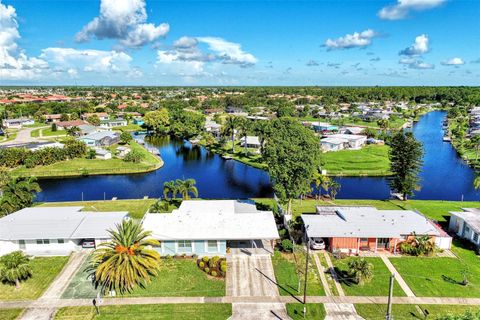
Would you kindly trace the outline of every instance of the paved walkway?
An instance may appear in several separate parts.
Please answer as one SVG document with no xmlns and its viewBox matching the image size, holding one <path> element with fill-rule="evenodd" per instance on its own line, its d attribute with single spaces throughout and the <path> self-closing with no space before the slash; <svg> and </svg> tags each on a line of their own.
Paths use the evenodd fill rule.
<svg viewBox="0 0 480 320">
<path fill-rule="evenodd" d="M 325 292 L 326 296 L 332 296 L 332 292 L 331 291 L 327 280 L 325 274 L 325 270 L 320 261 L 317 254 L 313 254 L 313 256 L 320 278 L 321 282 Z"/>
<path fill-rule="evenodd" d="M 408 285 L 397 271 L 393 265 L 387 257 L 381 254 L 381 258 L 391 273 L 395 275 L 395 279 L 407 296 L 408 297 L 415 297 L 415 295 Z"/>
<path fill-rule="evenodd" d="M 324 253 L 323 253 L 330 271 L 334 280 L 335 285 L 339 296 L 345 296 L 345 294 L 343 289 L 341 286 L 337 273 L 336 273 L 332 262 L 329 255 L 325 250 Z"/>
<path fill-rule="evenodd" d="M 85 250 L 80 252 L 74 252 L 61 272 L 40 298 L 27 308 L 20 318 L 20 320 L 47 320 L 52 319 L 57 307 L 57 304 L 51 302 L 54 301 L 59 300 L 63 292 L 66 288 L 71 280 L 83 263 L 90 252 Z"/>
<path fill-rule="evenodd" d="M 332 303 L 324 303 L 326 314 L 325 320 L 363 320 L 363 318 L 358 315 L 355 308 L 353 304 L 347 303 L 340 303 L 336 304 Z"/>
<path fill-rule="evenodd" d="M 285 306 L 279 299 L 280 298 L 275 278 L 271 257 L 269 254 L 252 254 L 246 253 L 242 254 L 229 255 L 227 258 L 227 264 L 229 272 L 227 274 L 226 285 L 227 297 L 232 297 L 232 315 L 230 319 L 289 319 Z M 263 302 L 257 300 L 249 301 L 233 301 L 234 298 L 246 298 L 253 297 L 262 298 L 264 297 L 273 298 Z"/>
</svg>

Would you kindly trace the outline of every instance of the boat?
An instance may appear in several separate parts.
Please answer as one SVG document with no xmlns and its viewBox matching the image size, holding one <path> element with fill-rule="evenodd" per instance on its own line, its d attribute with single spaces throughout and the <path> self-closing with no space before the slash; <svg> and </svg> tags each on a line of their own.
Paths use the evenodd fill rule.
<svg viewBox="0 0 480 320">
<path fill-rule="evenodd" d="M 229 155 L 223 155 L 222 157 L 224 158 L 222 159 L 229 160 L 233 159 L 233 157 Z"/>
<path fill-rule="evenodd" d="M 443 139 L 444 142 L 451 142 L 451 137 L 449 136 L 444 136 Z"/>
</svg>

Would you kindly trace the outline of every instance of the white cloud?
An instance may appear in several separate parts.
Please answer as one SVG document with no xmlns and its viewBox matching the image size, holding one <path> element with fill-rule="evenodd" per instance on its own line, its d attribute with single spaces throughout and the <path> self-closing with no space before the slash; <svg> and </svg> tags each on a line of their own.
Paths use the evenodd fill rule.
<svg viewBox="0 0 480 320">
<path fill-rule="evenodd" d="M 355 32 L 352 34 L 348 34 L 342 37 L 335 39 L 330 39 L 330 38 L 326 40 L 324 45 L 330 50 L 337 49 L 347 49 L 357 47 L 365 47 L 371 44 L 373 38 L 379 35 L 375 31 L 371 29 L 366 30 L 361 32 Z"/>
<path fill-rule="evenodd" d="M 240 44 L 227 41 L 221 38 L 215 37 L 200 37 L 196 39 L 202 43 L 206 43 L 209 47 L 210 50 L 214 52 L 222 63 L 227 64 L 237 64 L 243 66 L 247 66 L 255 64 L 257 60 L 252 54 L 244 52 L 241 48 Z"/>
<path fill-rule="evenodd" d="M 439 6 L 447 0 L 397 0 L 397 3 L 393 5 L 387 6 L 381 9 L 378 14 L 381 19 L 392 20 L 397 20 L 407 18 L 410 11 L 420 11 L 425 10 L 432 9 Z"/>
<path fill-rule="evenodd" d="M 427 53 L 429 50 L 429 39 L 428 35 L 424 34 L 423 34 L 416 37 L 414 43 L 410 46 L 404 49 L 399 52 L 400 55 L 411 56 L 418 56 Z"/>
<path fill-rule="evenodd" d="M 81 42 L 85 42 L 90 40 L 94 37 L 100 40 L 105 39 L 117 39 L 122 46 L 129 47 L 139 47 L 152 42 L 166 35 L 169 31 L 169 25 L 165 23 L 156 26 L 151 23 L 146 23 L 147 17 L 145 0 L 101 0 L 100 9 L 100 15 L 96 17 L 86 25 L 83 28 L 76 36 L 76 41 Z"/>
<path fill-rule="evenodd" d="M 453 57 L 455 58 L 452 58 L 442 61 L 441 64 L 447 66 L 457 66 L 465 64 L 465 61 L 462 59 L 458 57 Z"/>
<path fill-rule="evenodd" d="M 436 67 L 432 64 L 427 63 L 422 60 L 411 58 L 401 58 L 399 61 L 400 65 L 401 64 L 407 65 L 409 68 L 416 69 L 433 69 Z"/>
<path fill-rule="evenodd" d="M 5 80 L 9 80 L 32 79 L 37 78 L 45 72 L 48 68 L 48 64 L 41 59 L 33 57 L 28 57 L 25 52 L 18 46 L 17 42 L 20 38 L 18 27 L 17 17 L 15 8 L 10 5 L 5 5 L 0 1 L 0 79 Z"/>
</svg>

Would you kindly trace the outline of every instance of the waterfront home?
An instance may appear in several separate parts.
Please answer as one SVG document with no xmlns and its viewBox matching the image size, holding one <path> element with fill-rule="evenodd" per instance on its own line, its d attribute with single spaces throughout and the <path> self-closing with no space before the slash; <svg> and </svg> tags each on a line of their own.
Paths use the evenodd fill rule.
<svg viewBox="0 0 480 320">
<path fill-rule="evenodd" d="M 19 129 L 23 127 L 25 125 L 32 125 L 34 124 L 34 120 L 33 119 L 23 118 L 19 118 L 15 119 L 6 119 L 2 120 L 2 126 L 5 128 L 15 129 Z"/>
<path fill-rule="evenodd" d="M 333 138 L 344 139 L 348 141 L 348 148 L 351 149 L 359 149 L 366 144 L 367 136 L 363 135 L 347 134 L 333 134 L 328 136 L 329 138 Z"/>
<path fill-rule="evenodd" d="M 114 120 L 105 120 L 101 121 L 100 127 L 105 128 L 110 128 L 122 126 L 126 126 L 128 124 L 127 120 L 123 119 L 116 119 Z"/>
<path fill-rule="evenodd" d="M 407 210 L 379 210 L 373 207 L 337 207 L 333 206 L 329 207 L 316 206 L 316 214 L 302 214 L 301 217 L 307 229 L 306 233 L 309 238 L 322 238 L 326 244 L 326 248 L 330 251 L 338 251 L 357 255 L 363 251 L 378 252 L 383 251 L 397 253 L 400 244 L 414 235 L 428 235 L 438 248 L 449 249 L 451 245 L 451 238 L 440 227 L 418 212 Z"/>
<path fill-rule="evenodd" d="M 112 157 L 112 155 L 110 151 L 100 148 L 96 148 L 95 151 L 95 156 L 97 159 L 106 160 L 111 159 Z"/>
<path fill-rule="evenodd" d="M 38 207 L 26 208 L 8 215 L 0 219 L 0 256 L 14 251 L 21 250 L 30 255 L 69 255 L 72 251 L 81 250 L 85 243 L 90 247 L 95 246 L 110 239 L 107 229 L 113 229 L 119 223 L 128 216 L 128 212 L 81 212 L 82 206 L 74 206 L 72 207 Z"/>
<path fill-rule="evenodd" d="M 359 135 L 364 132 L 364 128 L 358 127 L 346 127 L 341 130 L 342 131 L 341 133 L 353 135 Z"/>
<path fill-rule="evenodd" d="M 480 247 L 480 208 L 462 208 L 463 212 L 450 212 L 451 215 L 449 225 L 449 230 L 459 237 L 467 240 L 471 242 Z"/>
<path fill-rule="evenodd" d="M 60 121 L 61 121 L 62 114 L 48 114 L 43 116 L 42 116 L 46 123 L 56 123 Z"/>
<path fill-rule="evenodd" d="M 101 131 L 103 132 L 98 132 L 79 137 L 77 140 L 84 142 L 87 146 L 91 147 L 95 147 L 110 146 L 120 141 L 120 136 L 117 132 L 107 131 Z"/>
<path fill-rule="evenodd" d="M 326 152 L 343 150 L 344 149 L 348 146 L 348 139 L 327 137 L 328 138 L 325 138 L 321 139 L 321 147 L 322 151 Z"/>
<path fill-rule="evenodd" d="M 131 150 L 129 147 L 125 146 L 119 146 L 116 148 L 117 156 L 117 157 L 122 158 L 126 156 Z"/>
<path fill-rule="evenodd" d="M 105 112 L 100 112 L 96 113 L 85 113 L 81 115 L 81 119 L 86 121 L 89 117 L 96 116 L 102 121 L 110 119 L 109 118 L 109 114 Z"/>
<path fill-rule="evenodd" d="M 259 149 L 261 147 L 261 143 L 259 137 L 255 136 L 245 136 L 240 139 L 241 146 L 243 147 L 255 149 Z"/>
<path fill-rule="evenodd" d="M 72 120 L 68 121 L 61 121 L 56 124 L 58 130 L 64 130 L 69 129 L 73 127 L 78 127 L 82 125 L 86 125 L 87 123 L 81 120 Z"/>
<path fill-rule="evenodd" d="M 84 124 L 77 127 L 80 129 L 80 135 L 82 136 L 98 132 L 103 131 L 106 129 L 102 128 L 88 124 Z"/>
<path fill-rule="evenodd" d="M 204 128 L 206 132 L 210 132 L 213 136 L 217 138 L 220 137 L 221 133 L 221 125 L 212 120 L 207 119 L 205 123 Z"/>
<path fill-rule="evenodd" d="M 174 210 L 170 213 L 149 213 L 145 215 L 142 221 L 144 229 L 152 232 L 152 237 L 160 241 L 161 245 L 157 250 L 163 255 L 191 255 L 195 254 L 200 256 L 209 255 L 226 255 L 228 248 L 250 248 L 260 247 L 264 243 L 278 239 L 279 237 L 274 217 L 272 211 L 258 211 L 253 201 L 227 200 L 184 200 L 178 209 Z"/>
</svg>

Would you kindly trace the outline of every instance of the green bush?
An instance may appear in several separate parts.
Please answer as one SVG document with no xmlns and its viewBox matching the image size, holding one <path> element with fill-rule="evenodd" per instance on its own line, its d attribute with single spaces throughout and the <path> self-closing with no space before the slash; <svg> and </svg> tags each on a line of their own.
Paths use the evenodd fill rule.
<svg viewBox="0 0 480 320">
<path fill-rule="evenodd" d="M 202 261 L 199 262 L 199 266 L 202 270 L 205 266 L 205 263 Z"/>
<path fill-rule="evenodd" d="M 211 273 L 210 274 L 215 277 L 217 276 L 217 272 L 215 271 L 211 271 Z"/>
<path fill-rule="evenodd" d="M 282 249 L 287 252 L 292 252 L 293 250 L 293 245 L 292 241 L 288 239 L 284 239 L 283 241 L 282 239 L 281 245 Z"/>
<path fill-rule="evenodd" d="M 209 267 L 212 268 L 216 268 L 220 259 L 220 257 L 216 256 L 215 256 L 211 258 L 209 262 Z"/>
<path fill-rule="evenodd" d="M 204 256 L 203 258 L 202 256 L 202 261 L 206 263 L 209 261 L 209 257 L 208 256 Z"/>
<path fill-rule="evenodd" d="M 226 264 L 222 264 L 220 268 L 220 269 L 224 274 L 227 270 L 227 265 Z"/>
<path fill-rule="evenodd" d="M 138 151 L 136 150 L 132 150 L 125 156 L 123 160 L 126 162 L 139 163 L 141 162 L 143 158 L 142 154 Z"/>
<path fill-rule="evenodd" d="M 207 273 L 211 272 L 210 271 L 210 268 L 208 267 L 207 267 L 203 270 Z"/>
</svg>

